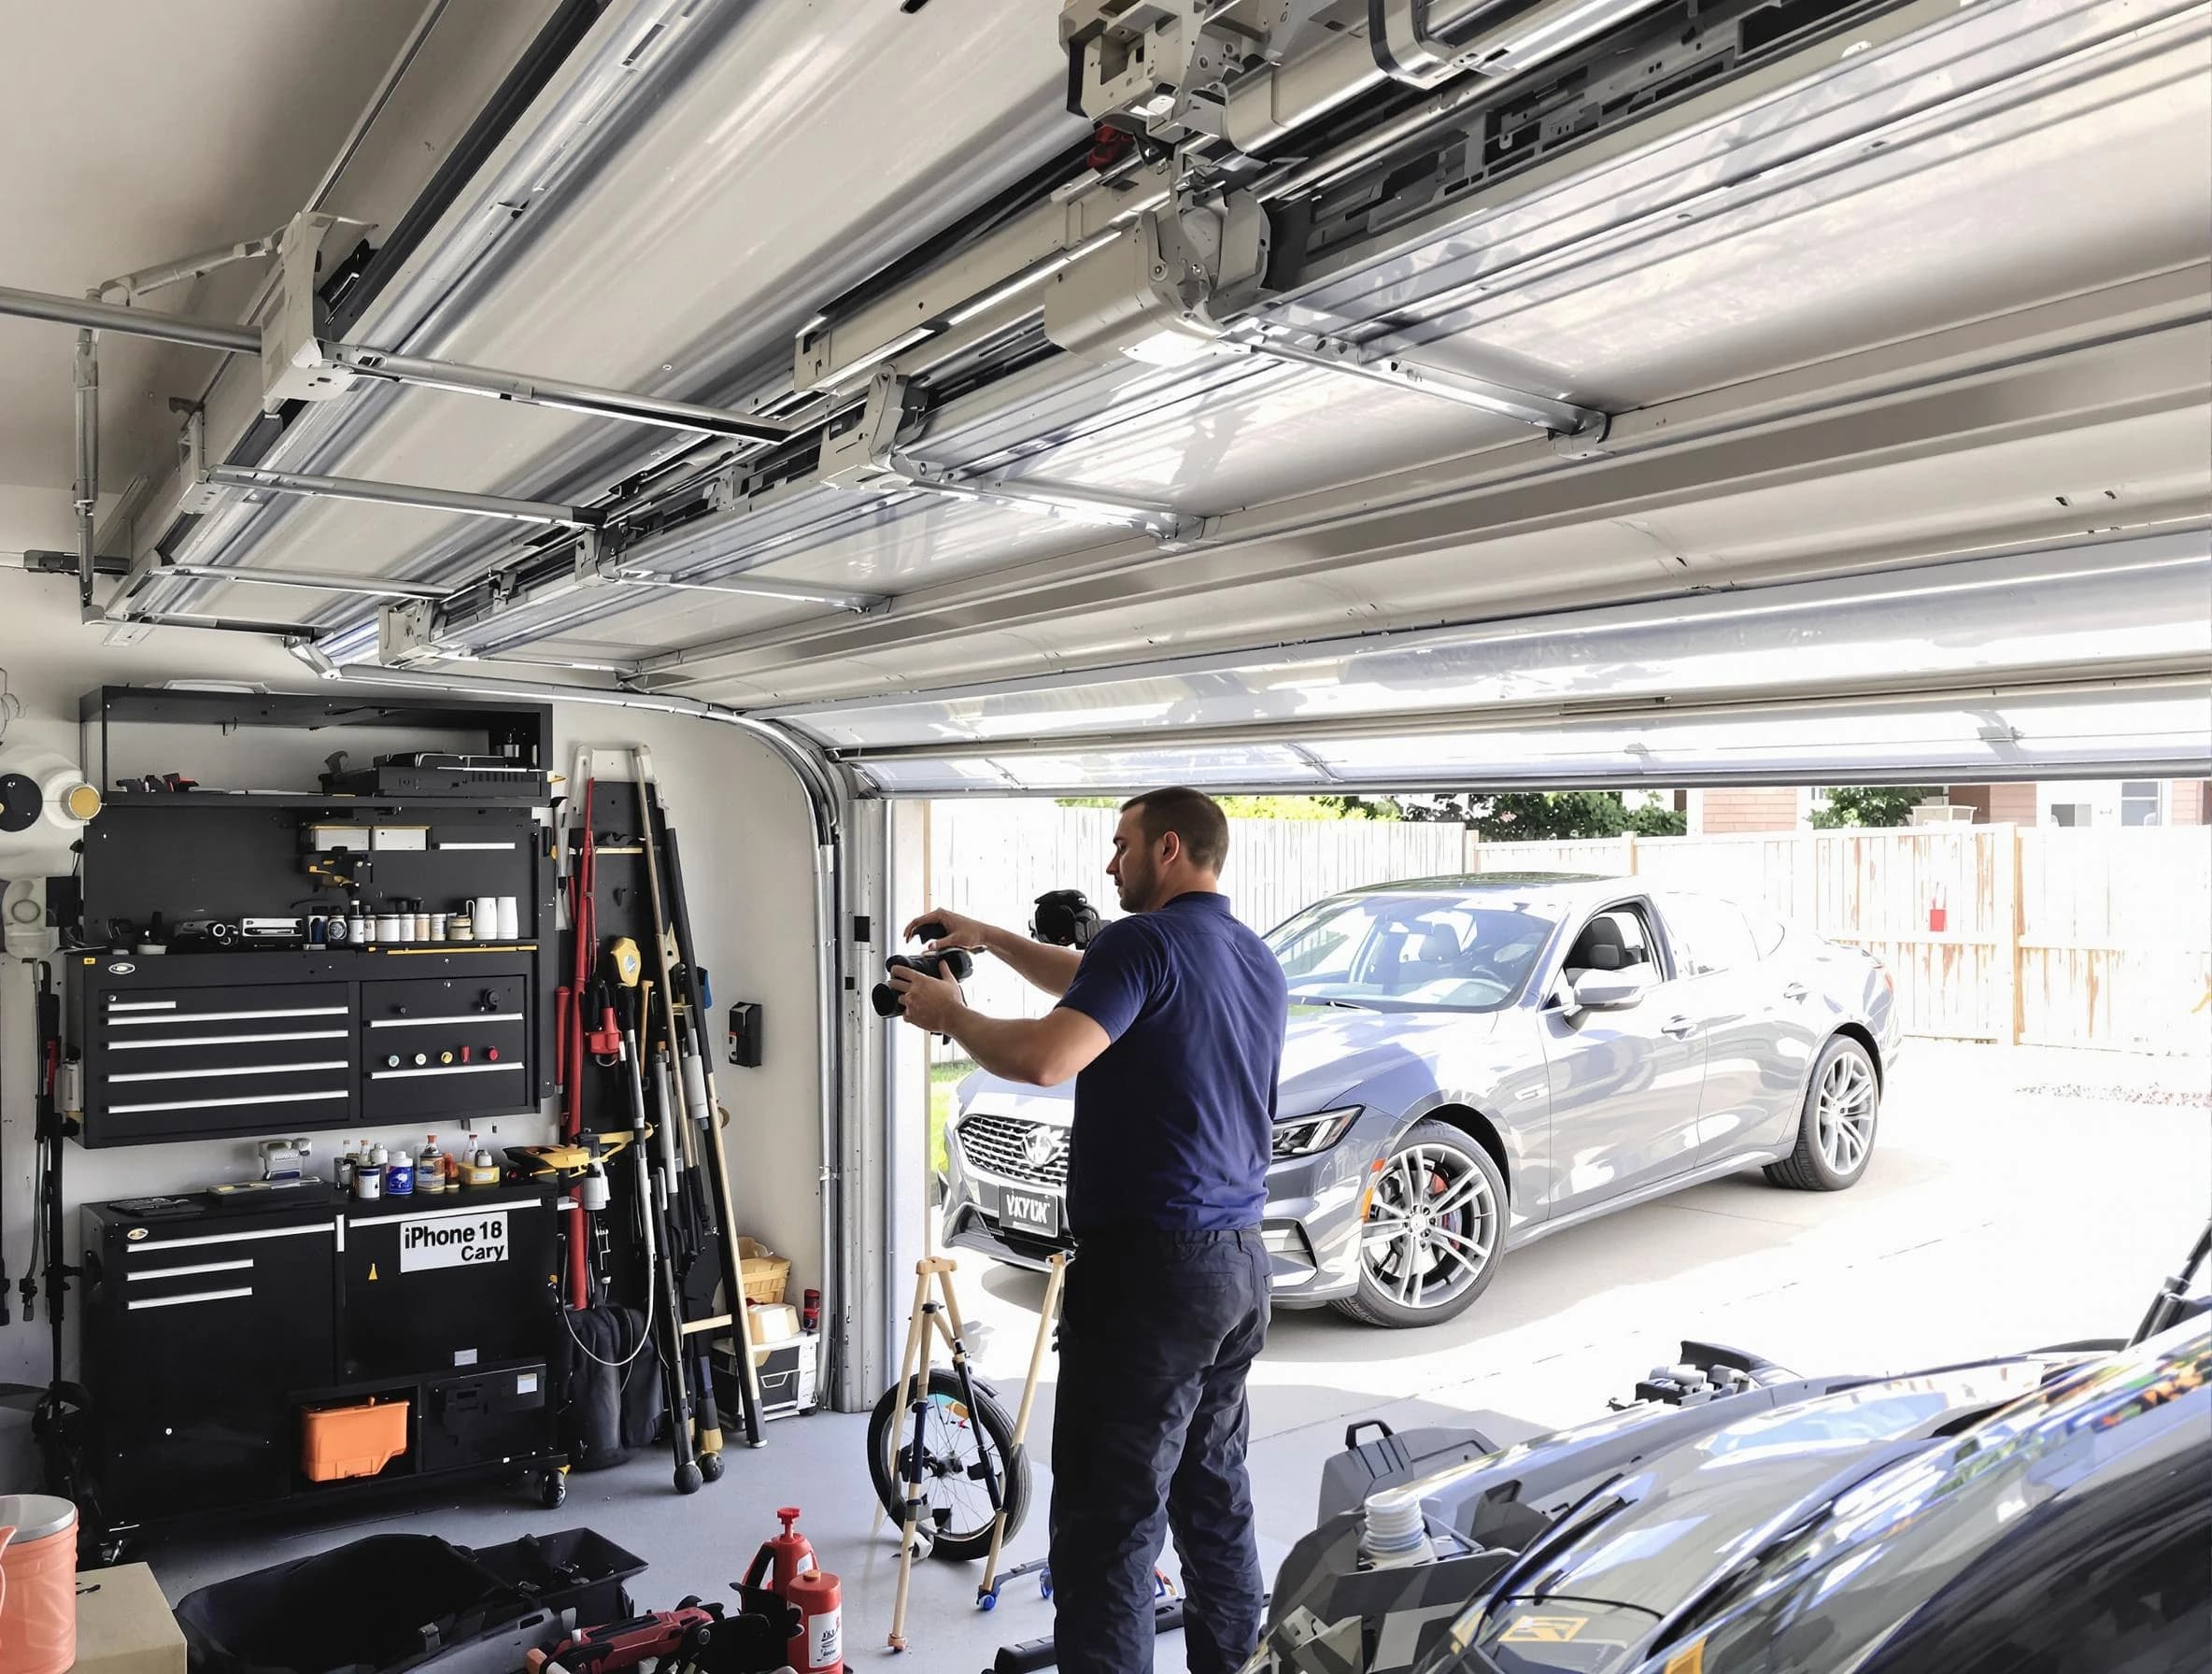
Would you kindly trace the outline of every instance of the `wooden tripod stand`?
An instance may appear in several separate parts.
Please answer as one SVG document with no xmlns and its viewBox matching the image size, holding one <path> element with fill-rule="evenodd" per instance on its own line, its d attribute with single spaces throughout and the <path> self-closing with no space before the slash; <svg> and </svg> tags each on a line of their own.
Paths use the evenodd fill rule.
<svg viewBox="0 0 2212 1674">
<path fill-rule="evenodd" d="M 1028 1471 L 1025 1441 L 1044 1359 L 1053 1345 L 1068 1258 L 1065 1253 L 1056 1252 L 1049 1259 L 1047 1281 L 1027 1377 L 1013 1432 L 1009 1473 Z M 979 1609 L 994 1609 L 1002 1582 L 1042 1568 L 1042 1562 L 1020 1566 L 1001 1579 L 997 1572 L 1008 1517 L 1002 1504 L 995 1517 L 985 1568 L 977 1594 Z"/>
<path fill-rule="evenodd" d="M 924 1527 L 923 1479 L 927 1422 L 933 1399 L 930 1390 L 930 1362 L 934 1339 L 943 1339 L 969 1412 L 978 1410 L 975 1388 L 964 1341 L 964 1326 L 952 1281 L 957 1264 L 949 1257 L 934 1257 L 916 1263 L 915 1298 L 902 1358 L 898 1406 L 906 1411 L 914 1428 L 911 1438 L 899 1453 L 902 1524 L 900 1564 L 893 1619 L 887 1643 L 895 1653 L 907 1649 L 904 1629 L 913 1562 L 928 1553 L 931 1532 Z M 988 1445 L 979 1438 L 978 1468 L 997 1525 L 1003 1525 L 1006 1496 Z M 1026 1469 L 1026 1463 L 1011 1454 L 1006 1462 L 1008 1470 Z"/>
</svg>

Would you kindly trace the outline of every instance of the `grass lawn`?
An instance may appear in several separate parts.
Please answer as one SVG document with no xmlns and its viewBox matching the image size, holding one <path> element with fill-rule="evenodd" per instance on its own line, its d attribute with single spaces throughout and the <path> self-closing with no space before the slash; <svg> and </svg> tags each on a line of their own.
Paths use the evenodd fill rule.
<svg viewBox="0 0 2212 1674">
<path fill-rule="evenodd" d="M 942 1174 L 949 1169 L 944 1130 L 953 1110 L 957 1084 L 975 1069 L 973 1062 L 962 1059 L 933 1065 L 930 1070 L 929 1130 L 930 1167 L 935 1173 Z"/>
</svg>

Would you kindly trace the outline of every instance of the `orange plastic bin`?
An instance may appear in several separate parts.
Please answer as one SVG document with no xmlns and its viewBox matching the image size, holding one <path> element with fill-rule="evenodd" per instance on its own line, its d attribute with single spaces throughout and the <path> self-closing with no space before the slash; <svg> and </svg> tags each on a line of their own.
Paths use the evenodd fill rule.
<svg viewBox="0 0 2212 1674">
<path fill-rule="evenodd" d="M 393 1459 L 406 1452 L 408 1404 L 404 1398 L 305 1410 L 302 1413 L 302 1470 L 312 1481 L 319 1482 L 376 1476 Z"/>
</svg>

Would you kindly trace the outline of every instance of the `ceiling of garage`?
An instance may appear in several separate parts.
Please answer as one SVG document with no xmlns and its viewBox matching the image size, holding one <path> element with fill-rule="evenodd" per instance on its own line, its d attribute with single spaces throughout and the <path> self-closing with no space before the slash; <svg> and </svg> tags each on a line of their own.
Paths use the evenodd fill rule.
<svg viewBox="0 0 2212 1674">
<path fill-rule="evenodd" d="M 1206 521 L 1174 544 L 985 504 L 811 486 L 688 527 L 640 555 L 659 575 L 887 596 L 889 608 L 858 617 L 797 599 L 655 589 L 568 591 L 485 618 L 449 647 L 464 660 L 587 664 L 645 688 L 764 711 L 870 761 L 885 785 L 1095 785 L 1163 777 L 1161 759 L 1055 755 L 1056 741 L 1127 747 L 1143 729 L 1210 730 L 1374 728 L 1415 706 L 1487 718 L 1478 746 L 1439 720 L 1418 748 L 1440 773 L 1513 757 L 1563 775 L 1625 771 L 1665 720 L 1678 777 L 1731 758 L 1717 717 L 1590 717 L 1567 759 L 1511 724 L 1527 702 L 1707 697 L 1895 702 L 1893 726 L 1845 726 L 1856 745 L 1917 762 L 1929 727 L 2049 737 L 2057 772 L 2138 726 L 2205 756 L 2200 673 L 2210 662 L 2202 534 L 2154 566 L 2112 534 L 2203 530 L 2212 510 L 2207 226 L 2212 226 L 2212 7 L 2135 0 L 1986 0 L 1968 7 L 1911 3 L 1404 224 L 1386 245 L 1276 301 L 1275 315 L 1608 410 L 1610 458 L 1572 461 L 1513 423 L 1417 393 L 1235 355 L 1170 369 L 1051 356 L 933 409 L 913 455 L 1173 507 Z M 944 0 L 888 21 L 780 5 L 712 7 L 615 4 L 353 337 L 380 346 L 744 407 L 788 385 L 792 333 L 854 285 L 1084 137 L 1059 105 L 1063 64 L 1050 25 L 1014 0 Z M 668 433 L 384 386 L 312 410 L 269 453 L 286 469 L 582 501 L 674 450 Z M 463 582 L 516 553 L 512 528 L 421 510 L 262 497 L 201 519 L 168 554 L 196 562 Z M 162 165 L 207 208 L 141 236 L 137 213 L 83 216 L 95 182 L 21 206 L 38 258 L 0 281 L 74 292 L 111 270 L 282 220 L 321 166 L 277 170 L 236 136 Z M 161 608 L 299 622 L 341 663 L 375 655 L 375 602 L 181 578 L 162 584 Z M 67 482 L 67 332 L 9 325 L 0 342 L 47 394 L 48 423 L 0 430 L 0 469 Z M 355 21 L 354 84 L 320 84 L 277 152 L 327 158 L 410 24 L 410 8 L 337 9 Z M 1945 656 L 1893 630 L 1930 590 L 1897 573 L 1971 561 L 2017 566 L 1945 624 Z M 1373 782 L 1407 757 L 1343 744 L 1333 757 L 1184 764 L 1220 782 Z M 635 62 L 653 90 L 614 121 L 558 128 L 594 64 Z M 2091 699 L 2056 688 L 2118 648 L 2163 686 Z M 1832 623 L 1823 661 L 1766 635 L 1795 599 Z M 253 35 L 262 71 L 307 58 L 300 28 Z M 465 218 L 528 179 L 530 215 L 513 230 Z M 1932 687 L 1979 680 L 2020 711 L 1972 713 Z M 1411 655 L 1455 672 L 1408 689 L 1369 674 Z M 2067 606 L 2051 631 L 1999 607 L 2027 597 Z M 50 28 L 35 45 L 56 65 L 83 42 Z M 164 438 L 149 418 L 121 447 L 140 455 Z M 1357 641 L 1487 622 L 1510 629 Z M 528 149 L 558 129 L 558 165 Z M 211 289 L 191 311 L 237 309 Z"/>
</svg>

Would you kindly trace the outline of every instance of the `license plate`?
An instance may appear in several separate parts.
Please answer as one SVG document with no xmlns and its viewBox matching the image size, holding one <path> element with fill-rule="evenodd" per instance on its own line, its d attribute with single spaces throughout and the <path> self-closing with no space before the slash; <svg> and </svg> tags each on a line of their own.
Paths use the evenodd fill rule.
<svg viewBox="0 0 2212 1674">
<path fill-rule="evenodd" d="M 1047 1238 L 1057 1238 L 1060 1229 L 1059 1199 L 1052 1194 L 1028 1191 L 1013 1187 L 1000 1187 L 1000 1219 L 1002 1228 Z"/>
</svg>

